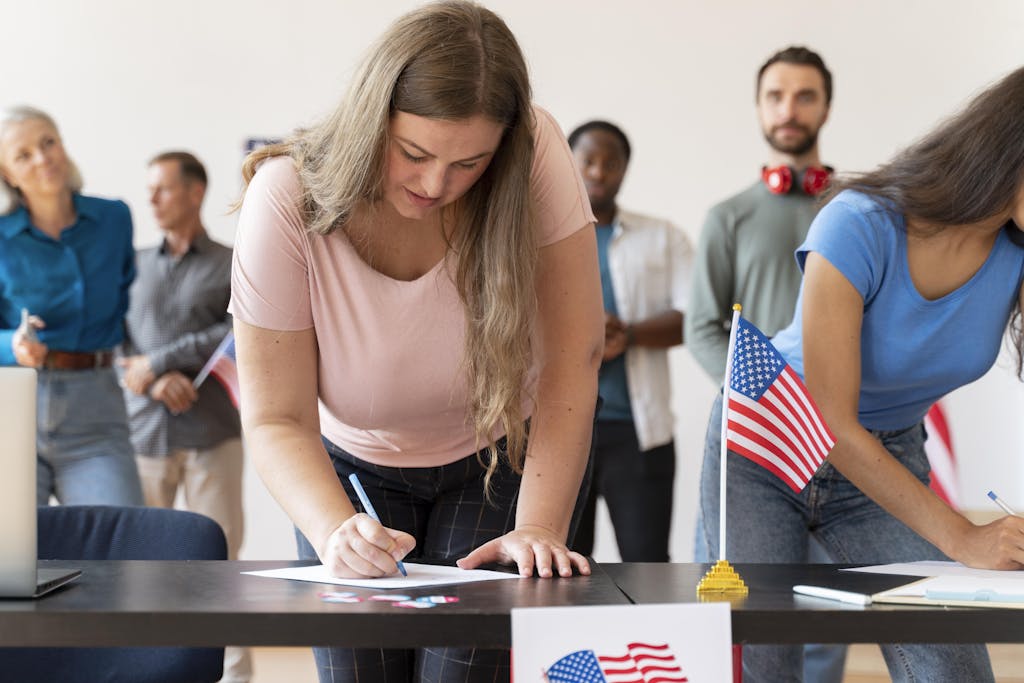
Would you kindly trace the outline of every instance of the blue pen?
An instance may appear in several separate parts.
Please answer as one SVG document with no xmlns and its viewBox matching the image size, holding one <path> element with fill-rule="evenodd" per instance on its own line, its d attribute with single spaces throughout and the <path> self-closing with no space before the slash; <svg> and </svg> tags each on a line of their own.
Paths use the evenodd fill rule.
<svg viewBox="0 0 1024 683">
<path fill-rule="evenodd" d="M 992 491 L 990 490 L 987 494 L 990 499 L 996 504 L 1005 512 L 1009 515 L 1016 516 L 1016 514 L 1012 508 L 1011 508 L 1000 498 Z"/>
<path fill-rule="evenodd" d="M 359 499 L 365 511 L 371 518 L 380 523 L 382 523 L 359 480 L 356 473 L 349 474 L 349 480 L 354 488 Z M 398 569 L 403 576 L 407 576 L 407 572 L 402 561 L 396 561 Z"/>
</svg>

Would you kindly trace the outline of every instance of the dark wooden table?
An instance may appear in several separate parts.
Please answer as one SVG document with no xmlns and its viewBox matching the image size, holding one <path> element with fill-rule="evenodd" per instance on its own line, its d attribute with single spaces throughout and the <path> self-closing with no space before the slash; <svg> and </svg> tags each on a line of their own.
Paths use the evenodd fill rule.
<svg viewBox="0 0 1024 683">
<path fill-rule="evenodd" d="M 699 602 L 694 589 L 708 565 L 694 564 L 595 564 L 593 576 L 550 580 L 532 579 L 474 583 L 401 591 L 411 595 L 453 595 L 460 602 L 421 610 L 400 609 L 384 602 L 326 603 L 317 596 L 324 590 L 352 591 L 363 596 L 387 592 L 250 576 L 239 572 L 307 564 L 302 562 L 46 562 L 40 566 L 82 568 L 83 576 L 74 584 L 40 600 L 0 600 L 0 646 L 210 646 L 233 645 L 276 646 L 343 645 L 357 647 L 416 647 L 445 645 L 510 648 L 510 610 L 519 607 Z M 871 642 L 1024 642 L 1024 610 L 883 606 L 859 607 L 792 594 L 792 584 L 805 583 L 871 593 L 906 583 L 909 577 L 842 572 L 830 565 L 739 565 L 735 566 L 751 590 L 748 598 L 732 603 L 732 637 L 736 643 Z"/>
<path fill-rule="evenodd" d="M 264 561 L 208 562 L 114 561 L 45 561 L 40 567 L 80 567 L 83 575 L 69 586 L 39 600 L 0 600 L 0 646 L 214 646 L 229 645 L 280 646 L 341 645 L 356 647 L 472 646 L 486 648 L 510 648 L 510 609 L 518 607 L 629 604 L 627 598 L 598 566 L 590 577 L 493 581 L 399 591 L 412 596 L 447 595 L 459 597 L 459 602 L 419 610 L 394 607 L 391 603 L 368 601 L 352 604 L 327 603 L 317 596 L 325 590 L 350 591 L 365 596 L 389 592 L 243 575 L 239 572 L 309 564 L 301 562 Z"/>
<path fill-rule="evenodd" d="M 732 603 L 732 636 L 735 643 L 875 643 L 898 642 L 944 643 L 989 642 L 1024 642 L 1024 610 L 949 607 L 878 605 L 864 607 L 793 594 L 792 586 L 798 584 L 817 585 L 870 594 L 912 582 L 914 577 L 842 572 L 834 565 L 795 565 L 735 564 L 735 568 L 750 589 L 747 598 Z M 603 564 L 602 568 L 634 603 L 645 604 L 701 602 L 696 595 L 696 586 L 710 564 L 635 564 Z"/>
</svg>

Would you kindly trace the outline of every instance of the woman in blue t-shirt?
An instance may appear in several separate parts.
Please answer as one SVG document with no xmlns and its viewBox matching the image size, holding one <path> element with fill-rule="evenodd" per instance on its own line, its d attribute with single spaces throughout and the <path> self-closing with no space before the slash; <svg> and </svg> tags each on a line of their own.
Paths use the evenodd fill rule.
<svg viewBox="0 0 1024 683">
<path fill-rule="evenodd" d="M 974 99 L 964 110 L 876 171 L 845 180 L 838 194 L 818 215 L 796 257 L 805 274 L 793 322 L 774 339 L 775 345 L 804 379 L 837 439 L 836 448 L 799 495 L 767 470 L 741 456 L 728 459 L 728 559 L 735 562 L 807 562 L 807 536 L 814 534 L 836 562 L 870 564 L 951 558 L 973 567 L 1008 569 L 1024 568 L 1024 521 L 1011 515 L 986 525 L 975 525 L 931 493 L 922 421 L 930 405 L 948 392 L 982 376 L 995 362 L 1008 321 L 1021 358 L 1021 288 L 1024 266 L 1024 69 L 1018 69 Z M 881 646 L 894 680 L 981 681 L 993 679 L 984 645 L 890 645 Z M 701 485 L 704 531 L 712 556 L 717 556 L 720 401 L 718 397 L 709 427 Z M 745 647 L 744 670 L 747 681 L 799 681 L 800 648 L 791 646 Z"/>
</svg>

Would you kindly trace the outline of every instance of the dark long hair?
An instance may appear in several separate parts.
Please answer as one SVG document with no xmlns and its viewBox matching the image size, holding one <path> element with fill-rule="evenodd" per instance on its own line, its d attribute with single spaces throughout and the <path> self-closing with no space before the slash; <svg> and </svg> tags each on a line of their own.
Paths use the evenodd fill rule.
<svg viewBox="0 0 1024 683">
<path fill-rule="evenodd" d="M 976 96 L 966 107 L 874 171 L 845 177 L 834 186 L 833 192 L 853 189 L 881 199 L 908 218 L 913 218 L 931 232 L 984 222 L 1004 214 L 1012 208 L 1024 184 L 1024 70 L 1022 66 Z M 1017 376 L 1024 380 L 1024 326 L 1019 296 L 1008 326 L 1016 352 Z M 1012 242 L 1024 248 L 1024 226 L 1014 226 L 1011 221 L 1007 226 Z"/>
</svg>

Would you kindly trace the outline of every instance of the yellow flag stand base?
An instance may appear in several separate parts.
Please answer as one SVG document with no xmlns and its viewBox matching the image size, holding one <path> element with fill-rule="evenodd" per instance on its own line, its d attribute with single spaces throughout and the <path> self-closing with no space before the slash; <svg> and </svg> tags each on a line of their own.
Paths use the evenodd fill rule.
<svg viewBox="0 0 1024 683">
<path fill-rule="evenodd" d="M 698 584 L 696 591 L 698 597 L 703 599 L 712 598 L 720 596 L 726 599 L 738 597 L 745 597 L 748 593 L 748 588 L 742 579 L 727 560 L 719 560 L 711 567 Z"/>
</svg>

